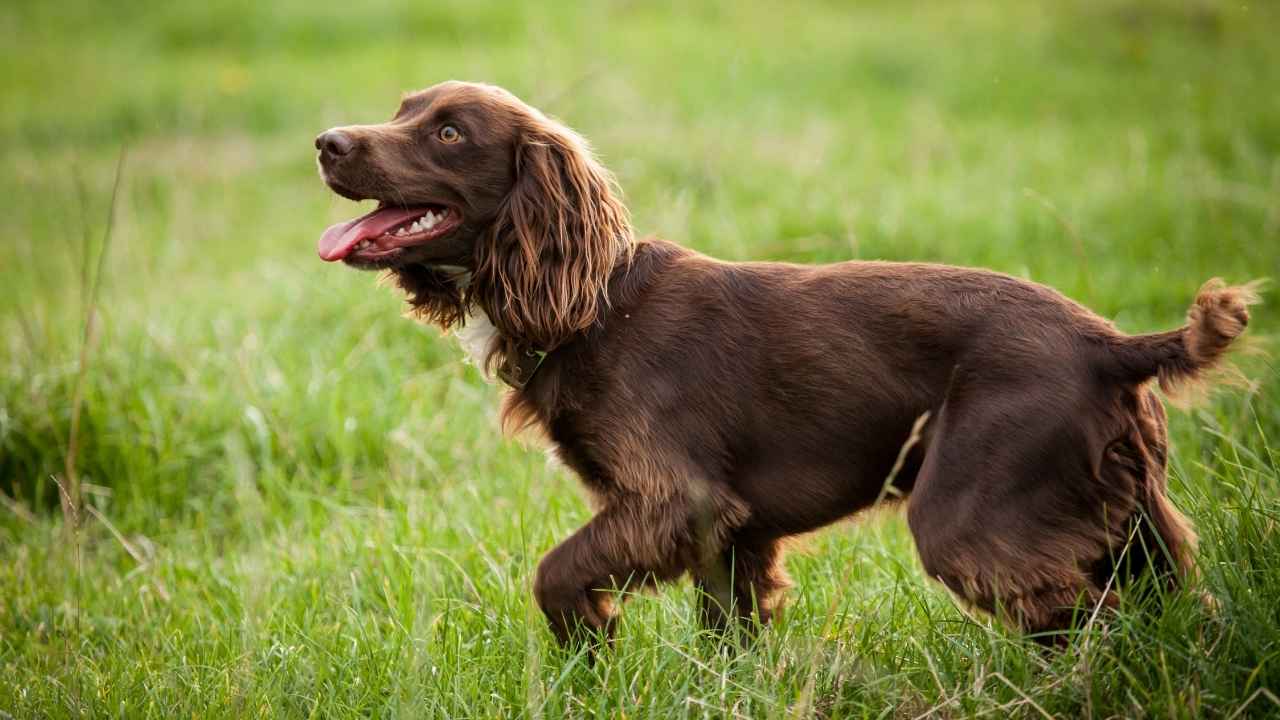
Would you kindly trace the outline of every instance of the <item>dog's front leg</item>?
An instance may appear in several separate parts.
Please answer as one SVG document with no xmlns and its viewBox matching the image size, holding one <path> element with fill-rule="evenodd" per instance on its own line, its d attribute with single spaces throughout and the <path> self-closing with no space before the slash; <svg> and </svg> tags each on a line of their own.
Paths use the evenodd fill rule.
<svg viewBox="0 0 1280 720">
<path fill-rule="evenodd" d="M 534 584 L 535 597 L 557 639 L 564 645 L 588 639 L 595 631 L 611 637 L 615 620 L 613 598 L 618 591 L 630 592 L 658 582 L 675 579 L 697 564 L 706 551 L 700 546 L 709 540 L 700 533 L 687 498 L 654 499 L 635 495 L 612 499 L 591 521 L 553 549 L 539 565 Z"/>
<path fill-rule="evenodd" d="M 722 631 L 730 628 L 730 621 L 735 619 L 749 631 L 757 621 L 760 625 L 768 624 L 777 612 L 779 592 L 790 585 L 782 560 L 782 540 L 768 536 L 750 537 L 744 536 L 736 538 L 710 562 L 703 565 L 695 574 L 700 603 L 700 618 L 704 626 L 711 630 Z"/>
</svg>

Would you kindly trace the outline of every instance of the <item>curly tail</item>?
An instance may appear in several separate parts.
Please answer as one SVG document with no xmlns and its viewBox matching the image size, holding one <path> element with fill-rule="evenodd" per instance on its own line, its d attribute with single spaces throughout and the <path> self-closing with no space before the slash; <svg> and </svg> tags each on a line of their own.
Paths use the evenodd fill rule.
<svg viewBox="0 0 1280 720">
<path fill-rule="evenodd" d="M 1201 379 L 1204 373 L 1214 368 L 1227 353 L 1234 340 L 1242 334 L 1249 322 L 1249 306 L 1260 302 L 1259 291 L 1264 281 L 1255 281 L 1239 286 L 1228 286 L 1220 278 L 1213 278 L 1202 286 L 1188 312 L 1186 325 L 1179 329 L 1160 333 L 1112 338 L 1108 344 L 1117 373 L 1123 381 L 1138 383 L 1156 377 L 1164 392 L 1172 392 L 1183 384 Z"/>
</svg>

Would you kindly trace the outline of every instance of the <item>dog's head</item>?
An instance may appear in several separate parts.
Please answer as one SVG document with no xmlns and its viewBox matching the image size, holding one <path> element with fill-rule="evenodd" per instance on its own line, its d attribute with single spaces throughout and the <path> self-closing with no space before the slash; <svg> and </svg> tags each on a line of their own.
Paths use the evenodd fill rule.
<svg viewBox="0 0 1280 720">
<path fill-rule="evenodd" d="M 626 208 L 617 197 L 610 174 L 595 160 L 583 139 L 499 87 L 450 81 L 404 97 L 394 117 L 385 124 L 336 127 L 315 138 L 321 176 L 333 191 L 352 200 L 377 200 L 375 211 L 326 229 L 319 242 L 319 256 L 363 269 L 392 269 L 422 314 L 446 326 L 457 321 L 466 305 L 478 301 L 502 332 L 549 349 L 594 321 L 611 269 L 631 247 L 632 236 Z M 464 290 L 438 267 L 462 267 L 472 275 Z"/>
</svg>

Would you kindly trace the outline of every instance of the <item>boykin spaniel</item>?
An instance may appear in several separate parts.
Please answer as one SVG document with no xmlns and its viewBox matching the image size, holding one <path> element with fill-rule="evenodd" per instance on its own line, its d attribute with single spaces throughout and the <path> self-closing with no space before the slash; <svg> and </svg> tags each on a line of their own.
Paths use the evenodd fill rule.
<svg viewBox="0 0 1280 720">
<path fill-rule="evenodd" d="M 616 592 L 691 575 L 701 590 L 701 617 L 711 627 L 769 620 L 788 581 L 782 562 L 784 540 L 835 522 L 889 497 L 902 498 L 924 570 L 964 600 L 1050 642 L 1060 641 L 1078 607 L 1113 606 L 1119 582 L 1143 572 L 1159 572 L 1158 586 L 1174 586 L 1192 571 L 1193 531 L 1166 497 L 1166 416 L 1153 384 L 1169 389 L 1204 377 L 1246 327 L 1253 286 L 1203 285 L 1182 328 L 1133 337 L 1048 287 L 990 271 L 921 263 L 855 262 L 810 266 L 769 262 L 725 263 L 660 239 L 637 239 L 613 179 L 577 134 L 498 87 L 448 81 L 405 97 L 390 122 L 328 129 L 315 139 L 322 179 L 340 196 L 379 202 L 374 211 L 323 231 L 318 254 L 356 268 L 389 270 L 418 316 L 456 333 L 485 369 L 509 384 L 502 417 L 507 428 L 538 427 L 585 486 L 596 510 L 593 519 L 545 555 L 532 589 L 558 640 L 568 643 L 588 631 L 612 631 Z"/>
</svg>

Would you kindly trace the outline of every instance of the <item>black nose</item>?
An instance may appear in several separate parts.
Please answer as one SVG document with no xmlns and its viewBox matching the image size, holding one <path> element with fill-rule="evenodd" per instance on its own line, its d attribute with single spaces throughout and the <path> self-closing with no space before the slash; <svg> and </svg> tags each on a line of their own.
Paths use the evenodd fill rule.
<svg viewBox="0 0 1280 720">
<path fill-rule="evenodd" d="M 354 147 L 354 142 L 350 136 L 338 130 L 328 130 L 317 136 L 315 140 L 315 147 L 324 154 L 334 157 L 346 156 Z"/>
</svg>

